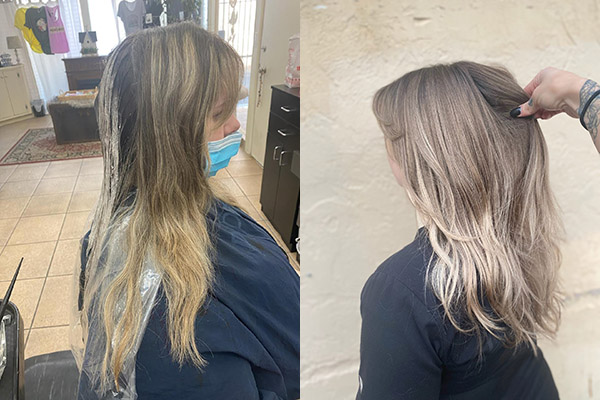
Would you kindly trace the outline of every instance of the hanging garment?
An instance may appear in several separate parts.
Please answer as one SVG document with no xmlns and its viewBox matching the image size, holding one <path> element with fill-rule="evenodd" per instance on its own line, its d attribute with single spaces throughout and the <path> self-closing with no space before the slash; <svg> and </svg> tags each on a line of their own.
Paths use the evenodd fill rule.
<svg viewBox="0 0 600 400">
<path fill-rule="evenodd" d="M 143 20 L 146 13 L 145 5 L 143 0 L 136 0 L 131 2 L 124 0 L 119 3 L 117 15 L 122 19 L 125 30 L 127 36 L 136 32 L 143 28 Z"/>
<path fill-rule="evenodd" d="M 58 5 L 53 7 L 49 6 L 45 6 L 48 26 L 49 41 L 52 53 L 56 54 L 59 53 L 69 53 L 69 46 L 66 35 L 63 22 L 62 21 L 59 7 Z"/>
<path fill-rule="evenodd" d="M 32 50 L 37 53 L 43 53 L 42 47 L 40 43 L 36 37 L 31 29 L 25 26 L 27 8 L 18 8 L 15 14 L 14 26 L 19 29 L 22 33 L 24 38 L 29 44 Z"/>
<path fill-rule="evenodd" d="M 25 26 L 31 29 L 39 42 L 45 54 L 53 54 L 51 50 L 48 31 L 47 22 L 46 12 L 45 7 L 31 7 L 26 11 Z"/>
<path fill-rule="evenodd" d="M 145 2 L 146 12 L 152 14 L 152 21 L 153 22 L 149 23 L 145 20 L 144 27 L 145 28 L 160 26 L 160 16 L 164 10 L 162 4 L 160 0 L 149 0 Z"/>
</svg>

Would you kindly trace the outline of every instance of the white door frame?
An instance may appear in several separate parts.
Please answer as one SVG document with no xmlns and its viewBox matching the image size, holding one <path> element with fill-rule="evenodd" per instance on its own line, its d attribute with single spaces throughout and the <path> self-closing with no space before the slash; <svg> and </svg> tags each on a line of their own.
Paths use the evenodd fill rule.
<svg viewBox="0 0 600 400">
<path fill-rule="evenodd" d="M 251 67 L 250 85 L 248 103 L 248 111 L 246 129 L 246 136 L 243 145 L 245 152 L 252 155 L 252 140 L 254 125 L 254 121 L 255 111 L 257 107 L 258 95 L 258 80 L 259 76 L 260 60 L 262 52 L 261 48 L 264 20 L 265 0 L 257 0 L 253 49 Z M 262 166 L 263 160 L 257 160 Z"/>
<path fill-rule="evenodd" d="M 208 2 L 207 20 L 208 20 L 207 26 L 207 30 L 214 33 L 218 33 L 218 28 L 219 6 L 219 0 L 213 0 Z"/>
</svg>

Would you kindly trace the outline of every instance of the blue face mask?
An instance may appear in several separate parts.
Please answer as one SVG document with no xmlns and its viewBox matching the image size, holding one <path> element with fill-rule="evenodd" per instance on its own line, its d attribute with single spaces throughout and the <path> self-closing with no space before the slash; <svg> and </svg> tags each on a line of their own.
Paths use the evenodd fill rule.
<svg viewBox="0 0 600 400">
<path fill-rule="evenodd" d="M 230 134 L 224 138 L 216 141 L 212 141 L 208 142 L 208 149 L 211 163 L 210 164 L 209 176 L 213 176 L 221 169 L 227 167 L 231 158 L 237 154 L 239 149 L 242 137 L 242 133 L 238 132 Z"/>
</svg>

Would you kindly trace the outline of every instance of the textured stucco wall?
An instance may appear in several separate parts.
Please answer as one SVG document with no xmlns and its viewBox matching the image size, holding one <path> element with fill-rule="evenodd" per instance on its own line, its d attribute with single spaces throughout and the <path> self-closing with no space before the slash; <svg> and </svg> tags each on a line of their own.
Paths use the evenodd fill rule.
<svg viewBox="0 0 600 400">
<path fill-rule="evenodd" d="M 325 1 L 303 0 L 301 6 L 302 62 L 302 246 L 302 399 L 352 399 L 356 392 L 360 319 L 359 310 L 360 291 L 366 279 L 381 261 L 411 240 L 417 227 L 414 211 L 389 171 L 382 138 L 370 109 L 372 95 L 376 89 L 411 70 L 435 63 L 468 60 L 506 65 L 524 86 L 542 67 L 551 66 L 566 69 L 600 81 L 600 16 L 598 2 L 530 1 L 425 1 L 369 0 Z M 546 135 L 551 159 L 551 182 L 563 212 L 568 239 L 563 248 L 562 280 L 567 299 L 561 328 L 556 342 L 542 341 L 541 345 L 564 399 L 600 399 L 600 241 L 600 157 L 578 121 L 563 115 L 540 123 Z"/>
</svg>

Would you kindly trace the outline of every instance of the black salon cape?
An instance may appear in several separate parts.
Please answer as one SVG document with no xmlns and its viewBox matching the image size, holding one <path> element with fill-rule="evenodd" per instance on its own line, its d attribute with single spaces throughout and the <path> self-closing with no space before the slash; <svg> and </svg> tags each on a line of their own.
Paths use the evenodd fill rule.
<svg viewBox="0 0 600 400">
<path fill-rule="evenodd" d="M 477 363 L 478 347 L 477 338 L 459 333 L 443 315 L 443 309 L 431 290 L 425 285 L 425 273 L 432 250 L 425 228 L 420 228 L 414 241 L 382 263 L 367 282 L 362 292 L 361 305 L 362 322 L 358 400 L 432 400 L 436 399 L 469 400 L 538 400 L 558 400 L 558 393 L 548 366 L 540 350 L 536 358 L 530 347 L 523 346 L 516 350 L 505 348 L 498 340 L 487 336 L 484 346 L 482 363 Z"/>
<path fill-rule="evenodd" d="M 217 400 L 294 400 L 299 398 L 299 276 L 290 265 L 286 255 L 266 230 L 238 209 L 219 201 L 211 210 L 208 219 L 216 241 L 216 285 L 195 325 L 197 347 L 208 364 L 202 372 L 187 363 L 181 368 L 171 360 L 168 349 L 168 337 L 166 329 L 166 304 L 162 288 L 158 293 L 136 360 L 136 385 L 139 400 L 188 399 Z M 82 374 L 79 385 L 79 399 L 95 399 L 88 380 Z M 88 233 L 84 239 L 82 255 L 83 262 L 87 243 Z"/>
</svg>

